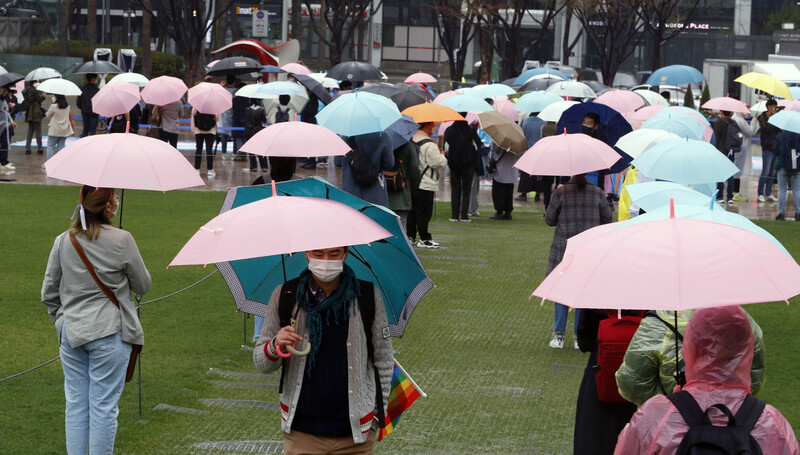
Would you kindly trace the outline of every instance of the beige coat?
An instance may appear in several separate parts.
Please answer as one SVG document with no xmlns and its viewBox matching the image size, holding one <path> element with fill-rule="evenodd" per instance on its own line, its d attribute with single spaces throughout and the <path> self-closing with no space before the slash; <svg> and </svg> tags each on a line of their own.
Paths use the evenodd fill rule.
<svg viewBox="0 0 800 455">
<path fill-rule="evenodd" d="M 48 136 L 57 137 L 68 137 L 73 135 L 74 133 L 70 120 L 70 108 L 69 106 L 63 109 L 59 109 L 57 103 L 53 102 L 50 106 L 46 113 L 46 116 L 49 120 Z"/>
<path fill-rule="evenodd" d="M 421 177 L 419 189 L 434 192 L 438 189 L 439 174 L 439 170 L 448 163 L 445 155 L 439 148 L 436 142 L 423 144 L 418 154 Z M 425 139 L 432 139 L 425 133 L 419 130 L 412 139 L 413 142 L 417 143 Z"/>
</svg>

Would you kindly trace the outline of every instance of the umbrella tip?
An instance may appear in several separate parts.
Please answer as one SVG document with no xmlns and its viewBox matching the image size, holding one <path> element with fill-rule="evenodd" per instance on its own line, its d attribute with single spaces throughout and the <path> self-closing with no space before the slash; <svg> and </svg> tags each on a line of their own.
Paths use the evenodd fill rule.
<svg viewBox="0 0 800 455">
<path fill-rule="evenodd" d="M 717 195 L 719 194 L 719 189 L 716 189 L 712 195 L 710 203 L 710 210 L 713 210 L 714 208 L 715 203 Z"/>
<path fill-rule="evenodd" d="M 129 119 L 126 123 L 126 128 L 125 133 L 128 134 L 129 132 L 130 127 L 130 123 Z"/>
<path fill-rule="evenodd" d="M 670 198 L 670 218 L 675 218 L 675 217 L 674 198 Z"/>
<path fill-rule="evenodd" d="M 274 180 L 272 180 L 271 183 L 273 196 L 277 196 L 276 184 Z"/>
<path fill-rule="evenodd" d="M 567 130 L 565 126 L 564 128 L 564 135 L 568 134 L 567 133 Z"/>
</svg>

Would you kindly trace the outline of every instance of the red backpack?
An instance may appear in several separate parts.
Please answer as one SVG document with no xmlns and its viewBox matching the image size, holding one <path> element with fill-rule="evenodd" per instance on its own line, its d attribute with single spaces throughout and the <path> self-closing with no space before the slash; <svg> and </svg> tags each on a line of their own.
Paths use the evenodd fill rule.
<svg viewBox="0 0 800 455">
<path fill-rule="evenodd" d="M 628 401 L 619 394 L 615 374 L 621 365 L 625 354 L 633 336 L 638 328 L 642 318 L 641 314 L 637 316 L 623 316 L 619 318 L 617 312 L 613 312 L 607 319 L 602 320 L 599 324 L 597 340 L 598 350 L 597 363 L 593 368 L 595 375 L 599 399 L 603 402 L 624 402 Z"/>
</svg>

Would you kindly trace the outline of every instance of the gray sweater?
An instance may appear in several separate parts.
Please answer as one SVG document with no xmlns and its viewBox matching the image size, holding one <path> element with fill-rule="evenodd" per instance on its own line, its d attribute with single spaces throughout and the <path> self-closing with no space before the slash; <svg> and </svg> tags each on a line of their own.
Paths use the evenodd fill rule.
<svg viewBox="0 0 800 455">
<path fill-rule="evenodd" d="M 347 356 L 350 420 L 354 443 L 362 443 L 366 441 L 369 430 L 377 428 L 376 396 L 375 379 L 373 364 L 367 357 L 366 339 L 359 310 L 348 318 Z M 375 313 L 373 325 L 371 329 L 374 349 L 374 365 L 378 368 L 383 395 L 383 405 L 385 414 L 390 388 L 393 370 L 393 353 L 388 331 L 383 330 L 388 324 L 385 309 L 380 292 L 375 289 Z M 280 399 L 282 421 L 281 425 L 283 432 L 290 433 L 302 386 L 305 369 L 306 357 L 293 357 L 287 358 L 283 390 Z M 265 355 L 264 348 L 276 335 L 280 328 L 278 310 L 281 285 L 274 290 L 270 299 L 261 335 L 255 346 L 253 354 L 254 363 L 259 370 L 267 374 L 274 372 L 282 365 L 281 359 L 271 359 Z M 300 308 L 297 312 L 296 333 L 308 340 L 308 331 L 305 324 L 306 312 Z M 297 349 L 304 349 L 305 341 L 296 345 Z"/>
<path fill-rule="evenodd" d="M 130 293 L 144 294 L 150 289 L 151 279 L 134 240 L 130 233 L 106 224 L 97 239 L 89 240 L 83 235 L 76 236 L 100 279 L 115 295 L 120 305 L 120 310 L 108 299 L 90 275 L 70 240 L 67 231 L 56 238 L 50 254 L 42 287 L 41 298 L 54 324 L 60 341 L 61 327 L 65 325 L 68 339 L 73 348 L 118 332 L 122 332 L 122 340 L 131 344 L 144 345 L 143 331 L 135 310 L 135 305 Z"/>
</svg>

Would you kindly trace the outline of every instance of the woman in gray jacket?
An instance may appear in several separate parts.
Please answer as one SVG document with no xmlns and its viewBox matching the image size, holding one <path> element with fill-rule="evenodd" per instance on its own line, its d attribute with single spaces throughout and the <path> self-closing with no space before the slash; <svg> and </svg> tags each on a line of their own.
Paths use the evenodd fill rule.
<svg viewBox="0 0 800 455">
<path fill-rule="evenodd" d="M 113 189 L 83 186 L 73 218 L 77 217 L 68 230 L 57 237 L 50 255 L 42 288 L 42 300 L 55 326 L 60 345 L 60 356 L 65 379 L 66 413 L 65 421 L 67 453 L 85 455 L 90 446 L 93 453 L 112 453 L 117 429 L 118 404 L 122 391 L 133 344 L 143 346 L 143 333 L 130 292 L 145 294 L 151 286 L 151 279 L 134 240 L 128 232 L 113 227 L 110 221 L 116 214 L 119 202 Z M 98 278 L 113 294 L 118 304 L 109 299 L 89 272 L 72 241 L 72 235 L 83 250 Z"/>
</svg>

